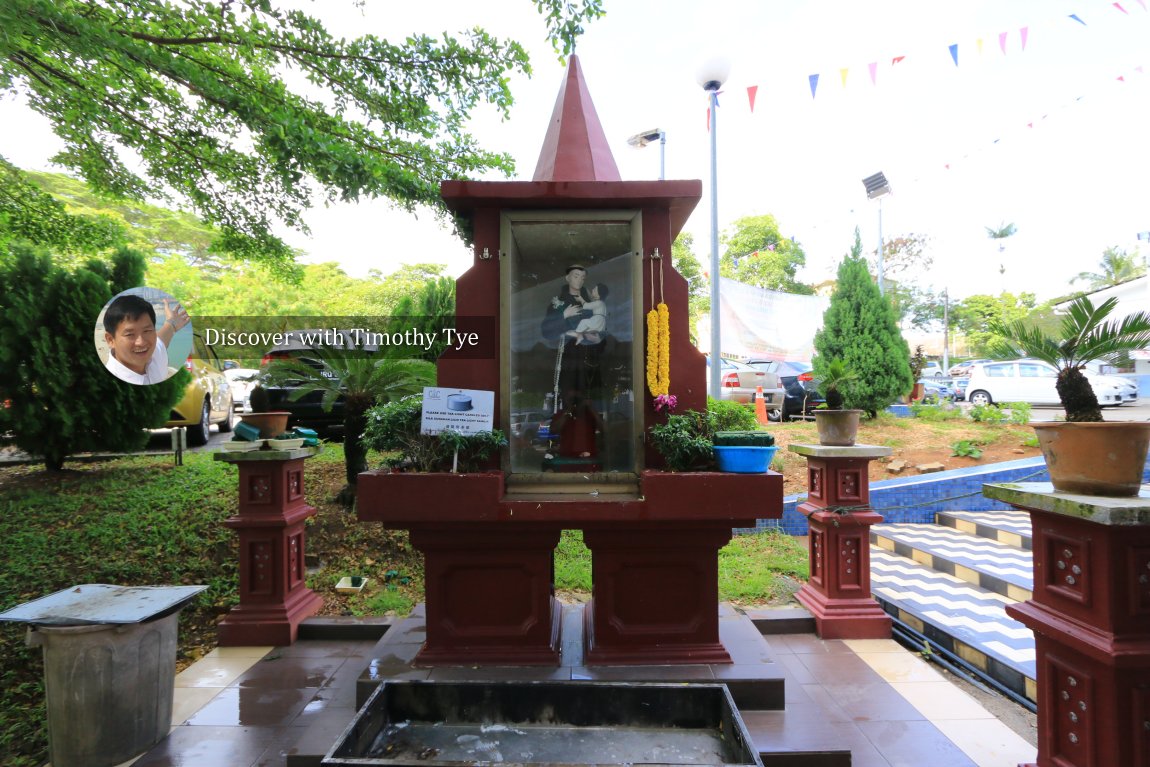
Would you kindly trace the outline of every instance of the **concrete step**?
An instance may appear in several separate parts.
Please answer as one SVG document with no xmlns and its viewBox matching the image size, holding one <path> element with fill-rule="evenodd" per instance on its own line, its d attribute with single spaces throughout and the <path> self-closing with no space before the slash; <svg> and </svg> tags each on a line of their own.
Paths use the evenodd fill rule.
<svg viewBox="0 0 1150 767">
<path fill-rule="evenodd" d="M 1005 614 L 1005 606 L 1015 601 L 1008 597 L 876 546 L 871 546 L 871 582 L 873 595 L 887 613 L 907 624 L 938 646 L 962 658 L 987 676 L 1032 701 L 1036 699 L 1036 666 L 1033 632 Z"/>
<path fill-rule="evenodd" d="M 1030 600 L 1033 584 L 1031 552 L 993 540 L 969 534 L 938 525 L 908 523 L 904 524 L 883 524 L 872 526 L 870 536 L 871 543 L 885 550 L 1016 601 Z"/>
<path fill-rule="evenodd" d="M 1030 517 L 1028 513 L 1016 510 L 1008 511 L 948 511 L 937 514 L 936 521 L 940 525 L 973 535 L 985 538 L 1028 551 L 1032 549 L 1032 541 Z"/>
</svg>

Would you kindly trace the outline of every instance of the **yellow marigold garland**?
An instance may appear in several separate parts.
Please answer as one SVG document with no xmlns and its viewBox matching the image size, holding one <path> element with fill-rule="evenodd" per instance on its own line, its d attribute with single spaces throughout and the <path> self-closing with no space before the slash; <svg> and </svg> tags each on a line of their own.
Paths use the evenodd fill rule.
<svg viewBox="0 0 1150 767">
<path fill-rule="evenodd" d="M 647 353 L 646 372 L 648 388 L 653 398 L 669 394 L 670 370 L 669 366 L 670 352 L 670 334 L 669 307 L 661 300 L 657 306 L 647 313 Z M 654 299 L 654 266 L 652 262 L 652 296 Z M 660 260 L 660 284 L 662 281 L 662 264 Z"/>
</svg>

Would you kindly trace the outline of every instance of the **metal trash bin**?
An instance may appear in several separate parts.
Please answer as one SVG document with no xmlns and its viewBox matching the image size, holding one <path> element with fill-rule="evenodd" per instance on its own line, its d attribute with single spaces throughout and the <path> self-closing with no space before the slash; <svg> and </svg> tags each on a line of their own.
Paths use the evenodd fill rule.
<svg viewBox="0 0 1150 767">
<path fill-rule="evenodd" d="M 208 586 L 123 587 L 103 584 L 87 584 L 73 587 L 0 613 L 0 620 L 29 623 L 28 644 L 42 646 L 50 760 L 53 767 L 109 767 L 127 761 L 163 739 L 170 730 L 173 705 L 178 613 L 188 602 Z"/>
</svg>

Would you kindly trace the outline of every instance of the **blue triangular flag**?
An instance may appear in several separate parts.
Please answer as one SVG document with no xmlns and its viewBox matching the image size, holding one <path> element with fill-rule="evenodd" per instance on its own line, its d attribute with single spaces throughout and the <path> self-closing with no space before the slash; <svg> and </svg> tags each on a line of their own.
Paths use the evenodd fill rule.
<svg viewBox="0 0 1150 767">
<path fill-rule="evenodd" d="M 809 76 L 809 80 L 812 97 L 814 98 L 818 83 L 819 78 L 819 74 L 813 74 Z"/>
<path fill-rule="evenodd" d="M 958 65 L 958 44 L 951 44 L 948 48 L 956 66 Z"/>
<path fill-rule="evenodd" d="M 1069 14 L 1069 18 L 1070 18 L 1085 26 L 1087 24 L 1076 14 Z"/>
</svg>

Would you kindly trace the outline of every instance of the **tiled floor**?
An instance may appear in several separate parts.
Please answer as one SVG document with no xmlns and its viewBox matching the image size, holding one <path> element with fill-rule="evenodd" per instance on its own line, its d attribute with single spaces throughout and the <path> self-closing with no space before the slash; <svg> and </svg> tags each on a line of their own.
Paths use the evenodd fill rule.
<svg viewBox="0 0 1150 767">
<path fill-rule="evenodd" d="M 975 700 L 946 680 L 929 664 L 890 640 L 820 640 L 812 634 L 788 634 L 767 637 L 753 655 L 762 663 L 777 663 L 785 679 L 786 708 L 778 711 L 741 711 L 757 747 L 777 751 L 850 748 L 853 767 L 893 767 L 907 765 L 1004 767 L 1035 759 L 1035 749 L 981 707 Z M 379 641 L 301 641 L 288 648 L 219 648 L 177 676 L 174 727 L 169 737 L 135 762 L 136 767 L 184 766 L 189 767 L 282 767 L 306 738 L 333 741 L 354 713 L 355 681 L 370 663 L 401 669 L 404 664 L 385 638 Z M 405 632 L 392 630 L 393 643 Z"/>
</svg>

